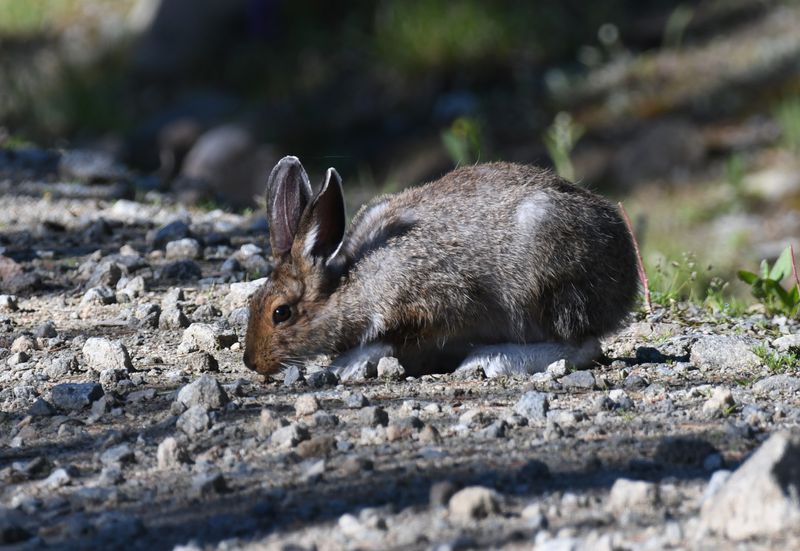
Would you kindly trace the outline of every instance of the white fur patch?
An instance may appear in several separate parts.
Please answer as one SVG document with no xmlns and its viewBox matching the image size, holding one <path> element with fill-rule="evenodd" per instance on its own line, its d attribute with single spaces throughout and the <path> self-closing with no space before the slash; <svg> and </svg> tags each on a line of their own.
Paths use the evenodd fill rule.
<svg viewBox="0 0 800 551">
<path fill-rule="evenodd" d="M 376 365 L 381 358 L 394 355 L 394 350 L 393 346 L 387 343 L 379 342 L 373 342 L 352 349 L 338 356 L 331 364 L 331 369 L 339 375 L 341 381 L 345 382 L 349 380 L 358 380 L 360 372 L 364 369 L 367 364 L 371 364 Z"/>
<path fill-rule="evenodd" d="M 319 227 L 316 223 L 309 231 L 305 239 L 303 249 L 303 256 L 310 257 L 313 250 L 316 244 L 317 239 L 319 231 Z"/>
<path fill-rule="evenodd" d="M 545 371 L 550 364 L 561 359 L 565 360 L 579 368 L 589 367 L 602 353 L 599 342 L 591 337 L 578 346 L 560 343 L 545 342 L 532 344 L 507 344 L 486 346 L 477 348 L 459 366 L 458 371 L 470 371 L 478 367 L 482 367 L 487 377 L 510 376 L 523 376 Z"/>
<path fill-rule="evenodd" d="M 371 317 L 370 325 L 369 325 L 361 339 L 361 343 L 367 343 L 375 339 L 386 329 L 385 324 L 385 319 L 383 315 L 379 313 L 374 313 Z"/>
<path fill-rule="evenodd" d="M 550 213 L 550 199 L 543 193 L 536 193 L 535 195 L 520 204 L 516 212 L 516 220 L 519 227 L 528 231 L 534 230 Z"/>
</svg>

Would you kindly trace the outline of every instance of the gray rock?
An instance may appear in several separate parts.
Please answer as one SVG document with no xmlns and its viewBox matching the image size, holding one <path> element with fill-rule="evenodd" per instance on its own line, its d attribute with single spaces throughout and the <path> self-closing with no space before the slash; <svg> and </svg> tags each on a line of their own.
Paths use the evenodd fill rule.
<svg viewBox="0 0 800 551">
<path fill-rule="evenodd" d="M 12 470 L 27 479 L 46 477 L 51 471 L 53 466 L 44 456 L 38 456 L 30 460 L 24 461 L 17 461 L 12 464 Z"/>
<path fill-rule="evenodd" d="M 343 382 L 362 382 L 370 379 L 374 379 L 378 376 L 377 365 L 372 359 L 363 359 L 359 361 L 351 364 L 340 372 L 341 380 Z"/>
<path fill-rule="evenodd" d="M 549 407 L 549 402 L 546 394 L 534 391 L 529 391 L 524 394 L 517 402 L 514 407 L 514 412 L 532 421 L 542 422 L 546 420 Z"/>
<path fill-rule="evenodd" d="M 595 387 L 596 381 L 592 372 L 587 370 L 582 370 L 580 371 L 576 371 L 565 376 L 559 380 L 559 381 L 565 390 L 573 390 L 577 389 L 590 390 Z"/>
<path fill-rule="evenodd" d="M 104 388 L 114 388 L 117 383 L 130 379 L 127 369 L 113 368 L 101 370 L 99 377 L 99 381 Z"/>
<path fill-rule="evenodd" d="M 58 468 L 51 473 L 48 477 L 41 482 L 42 486 L 49 489 L 57 489 L 71 484 L 73 477 L 68 468 Z"/>
<path fill-rule="evenodd" d="M 236 334 L 218 324 L 197 323 L 193 323 L 184 331 L 181 343 L 179 347 L 179 351 L 186 353 L 202 350 L 207 352 L 211 352 L 228 347 L 238 341 Z"/>
<path fill-rule="evenodd" d="M 236 328 L 242 330 L 246 329 L 248 325 L 250 312 L 249 307 L 242 307 L 234 309 L 230 312 L 226 318 L 231 325 Z"/>
<path fill-rule="evenodd" d="M 561 359 L 548 365 L 545 372 L 548 375 L 553 379 L 557 379 L 566 375 L 575 367 L 568 363 L 566 359 Z"/>
<path fill-rule="evenodd" d="M 312 415 L 311 419 L 311 423 L 314 427 L 323 428 L 332 428 L 337 426 L 339 422 L 338 417 L 330 413 L 323 411 L 317 411 Z"/>
<path fill-rule="evenodd" d="M 297 366 L 290 366 L 283 371 L 283 386 L 292 386 L 296 384 L 302 383 L 306 382 L 301 371 Z"/>
<path fill-rule="evenodd" d="M 251 281 L 231 284 L 223 302 L 223 311 L 230 312 L 238 308 L 247 307 L 252 296 L 267 282 L 268 278 L 265 277 Z"/>
<path fill-rule="evenodd" d="M 192 354 L 189 359 L 189 369 L 193 372 L 198 373 L 219 372 L 219 364 L 215 357 L 207 352 L 199 351 L 199 352 Z"/>
<path fill-rule="evenodd" d="M 112 261 L 104 261 L 96 266 L 86 284 L 86 288 L 99 287 L 105 287 L 114 288 L 122 276 L 122 269 L 118 264 Z"/>
<path fill-rule="evenodd" d="M 93 287 L 87 290 L 81 300 L 80 306 L 97 305 L 106 305 L 116 303 L 116 295 L 113 289 L 109 287 L 102 286 L 100 287 Z"/>
<path fill-rule="evenodd" d="M 204 304 L 197 307 L 193 314 L 193 319 L 199 321 L 205 321 L 207 322 L 215 320 L 221 316 L 221 312 L 214 306 L 210 304 Z"/>
<path fill-rule="evenodd" d="M 646 388 L 650 383 L 643 377 L 637 374 L 629 374 L 623 381 L 623 387 L 628 390 L 640 390 Z"/>
<path fill-rule="evenodd" d="M 142 327 L 148 327 L 153 328 L 158 327 L 160 318 L 161 310 L 159 305 L 152 303 L 145 303 L 137 306 L 133 311 L 133 318 L 138 325 Z"/>
<path fill-rule="evenodd" d="M 745 540 L 761 536 L 778 534 L 794 529 L 800 521 L 800 504 L 797 497 L 800 492 L 800 470 L 797 465 L 800 454 L 800 435 L 783 432 L 775 434 L 759 447 L 753 455 L 732 474 L 717 493 L 703 504 L 701 511 L 701 521 L 704 526 L 733 540 Z"/>
<path fill-rule="evenodd" d="M 204 374 L 191 383 L 183 387 L 178 394 L 176 400 L 188 409 L 194 406 L 201 406 L 207 409 L 219 409 L 225 406 L 229 401 L 229 397 L 220 383 L 212 376 L 208 374 Z"/>
<path fill-rule="evenodd" d="M 753 391 L 760 393 L 769 393 L 775 391 L 785 393 L 795 393 L 800 391 L 800 378 L 786 374 L 777 374 L 762 379 L 756 382 L 753 386 Z"/>
<path fill-rule="evenodd" d="M 100 372 L 107 369 L 116 369 L 128 371 L 132 370 L 133 368 L 127 349 L 120 341 L 112 341 L 108 339 L 99 337 L 92 337 L 87 340 L 83 347 L 82 351 L 87 364 L 92 370 Z"/>
<path fill-rule="evenodd" d="M 204 432 L 212 427 L 213 421 L 207 409 L 201 405 L 194 405 L 181 414 L 176 423 L 176 428 L 188 436 L 193 436 Z"/>
<path fill-rule="evenodd" d="M 348 392 L 343 395 L 343 401 L 346 407 L 352 409 L 359 409 L 369 405 L 369 400 L 361 392 L 354 391 Z"/>
<path fill-rule="evenodd" d="M 227 482 L 224 476 L 221 472 L 215 470 L 208 472 L 201 473 L 192 478 L 192 494 L 197 497 L 205 497 L 216 494 L 227 492 L 228 488 Z"/>
<path fill-rule="evenodd" d="M 26 364 L 30 359 L 29 354 L 23 351 L 19 351 L 10 355 L 6 360 L 6 364 L 10 366 L 16 366 L 22 364 Z"/>
<path fill-rule="evenodd" d="M 234 257 L 230 257 L 221 264 L 220 271 L 223 273 L 234 273 L 242 271 L 242 267 L 239 261 Z"/>
<path fill-rule="evenodd" d="M 298 397 L 295 402 L 295 412 L 297 416 L 311 415 L 318 411 L 320 407 L 318 399 L 312 394 L 303 394 Z"/>
<path fill-rule="evenodd" d="M 51 416 L 55 414 L 56 412 L 55 408 L 46 400 L 40 397 L 39 397 L 33 403 L 28 410 L 28 414 L 35 417 L 42 417 Z"/>
<path fill-rule="evenodd" d="M 659 499 L 659 486 L 653 482 L 639 481 L 620 478 L 614 482 L 608 497 L 607 506 L 610 511 L 617 515 L 625 514 L 630 512 L 641 513 L 646 513 L 653 510 Z"/>
<path fill-rule="evenodd" d="M 311 388 L 320 388 L 326 386 L 330 386 L 338 384 L 339 380 L 335 373 L 328 369 L 322 369 L 306 376 L 306 381 Z"/>
<path fill-rule="evenodd" d="M 54 386 L 51 390 L 51 403 L 58 408 L 65 410 L 72 411 L 80 410 L 88 406 L 94 401 L 102 397 L 104 393 L 101 385 L 96 383 L 65 383 Z"/>
<path fill-rule="evenodd" d="M 362 408 L 359 412 L 359 418 L 362 423 L 369 427 L 386 426 L 388 425 L 389 419 L 388 413 L 380 406 L 370 406 Z"/>
<path fill-rule="evenodd" d="M 202 278 L 202 271 L 200 266 L 195 261 L 186 259 L 174 261 L 166 264 L 156 271 L 156 279 L 187 281 Z"/>
<path fill-rule="evenodd" d="M 171 260 L 178 259 L 198 259 L 202 257 L 202 247 L 199 242 L 195 239 L 187 237 L 166 243 L 166 258 Z"/>
<path fill-rule="evenodd" d="M 162 329 L 181 329 L 189 327 L 190 323 L 188 318 L 185 315 L 179 306 L 172 304 L 174 305 L 167 306 L 162 310 L 158 318 L 158 327 Z"/>
<path fill-rule="evenodd" d="M 772 341 L 772 345 L 779 351 L 781 352 L 800 351 L 800 334 L 792 334 L 788 335 L 785 335 Z M 2 301 L 0 296 L 0 306 Z"/>
<path fill-rule="evenodd" d="M 173 241 L 193 236 L 187 223 L 181 220 L 176 220 L 160 228 L 151 235 L 148 235 L 148 240 L 153 248 L 160 249 L 164 249 L 167 243 Z"/>
<path fill-rule="evenodd" d="M 448 503 L 448 509 L 450 517 L 457 521 L 468 523 L 498 513 L 500 509 L 501 496 L 495 491 L 489 488 L 478 486 L 471 486 L 463 489 L 453 494 Z"/>
<path fill-rule="evenodd" d="M 712 392 L 711 397 L 702 405 L 702 412 L 708 416 L 714 417 L 726 414 L 734 408 L 736 404 L 732 394 L 729 389 L 722 387 L 716 387 Z"/>
<path fill-rule="evenodd" d="M 406 371 L 397 358 L 393 357 L 383 357 L 378 361 L 377 368 L 377 374 L 378 378 L 398 381 L 406 378 Z"/>
<path fill-rule="evenodd" d="M 609 392 L 608 397 L 612 403 L 614 408 L 625 410 L 632 409 L 634 405 L 633 401 L 625 391 L 621 389 L 614 389 Z"/>
<path fill-rule="evenodd" d="M 742 338 L 733 336 L 721 336 L 715 335 L 701 338 L 691 347 L 690 362 L 701 369 L 721 369 L 748 370 L 758 367 L 762 361 L 752 350 L 748 341 Z"/>
<path fill-rule="evenodd" d="M 269 409 L 261 409 L 258 425 L 258 430 L 263 435 L 268 435 L 280 428 L 288 425 L 288 421 L 277 415 L 277 413 Z"/>
<path fill-rule="evenodd" d="M 135 462 L 135 456 L 129 444 L 123 443 L 112 447 L 103 452 L 100 457 L 100 462 L 107 466 L 120 466 Z"/>
<path fill-rule="evenodd" d="M 51 363 L 45 365 L 44 372 L 49 378 L 57 380 L 69 374 L 78 370 L 78 362 L 75 354 L 71 352 L 67 352 L 53 359 Z"/>
<path fill-rule="evenodd" d="M 37 327 L 34 332 L 34 336 L 37 338 L 54 338 L 58 336 L 58 333 L 54 322 L 49 320 L 44 322 Z"/>
<path fill-rule="evenodd" d="M 184 446 L 175 438 L 170 436 L 165 438 L 159 445 L 157 449 L 157 464 L 160 469 L 170 469 L 188 462 L 188 455 Z"/>
<path fill-rule="evenodd" d="M 309 439 L 309 433 L 306 427 L 297 423 L 293 423 L 284 427 L 281 427 L 274 431 L 270 437 L 270 444 L 280 449 L 286 449 L 295 447 L 301 442 Z"/>
</svg>

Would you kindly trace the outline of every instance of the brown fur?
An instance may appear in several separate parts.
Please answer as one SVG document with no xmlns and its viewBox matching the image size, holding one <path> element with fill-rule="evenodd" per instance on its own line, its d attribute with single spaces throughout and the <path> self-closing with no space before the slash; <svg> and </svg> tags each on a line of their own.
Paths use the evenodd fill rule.
<svg viewBox="0 0 800 551">
<path fill-rule="evenodd" d="M 246 365 L 268 374 L 289 363 L 321 353 L 341 353 L 357 345 L 375 341 L 391 342 L 399 349 L 435 349 L 449 341 L 463 343 L 466 350 L 477 345 L 549 341 L 576 342 L 615 330 L 632 306 L 637 290 L 635 258 L 630 237 L 615 207 L 600 197 L 536 167 L 497 163 L 460 168 L 437 181 L 393 195 L 376 198 L 361 209 L 344 235 L 338 175 L 330 170 L 325 184 L 314 200 L 303 196 L 300 162 L 291 157 L 275 167 L 268 186 L 271 199 L 276 188 L 289 189 L 291 184 L 276 179 L 290 172 L 299 186 L 281 214 L 284 228 L 298 227 L 295 234 L 287 237 L 269 212 L 271 227 L 283 232 L 276 242 L 292 242 L 291 251 L 284 251 L 271 278 L 252 300 L 245 356 Z M 278 304 L 291 304 L 293 311 L 291 321 L 274 325 L 271 314 Z M 286 222 L 285 213 L 298 210 L 293 200 L 303 204 L 301 220 Z"/>
</svg>

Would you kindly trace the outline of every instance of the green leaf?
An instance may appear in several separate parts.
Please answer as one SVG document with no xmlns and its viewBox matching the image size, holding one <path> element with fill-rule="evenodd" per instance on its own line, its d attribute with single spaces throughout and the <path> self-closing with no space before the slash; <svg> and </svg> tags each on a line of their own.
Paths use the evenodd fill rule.
<svg viewBox="0 0 800 551">
<path fill-rule="evenodd" d="M 787 276 L 791 274 L 792 270 L 792 257 L 790 248 L 786 247 L 781 254 L 773 266 L 769 273 L 769 278 L 780 282 Z"/>
<path fill-rule="evenodd" d="M 759 278 L 757 274 L 747 271 L 741 270 L 737 272 L 738 278 L 742 281 L 752 286 Z"/>
<path fill-rule="evenodd" d="M 760 266 L 761 277 L 764 279 L 768 279 L 769 275 L 770 269 L 768 261 L 765 259 L 761 261 Z"/>
</svg>

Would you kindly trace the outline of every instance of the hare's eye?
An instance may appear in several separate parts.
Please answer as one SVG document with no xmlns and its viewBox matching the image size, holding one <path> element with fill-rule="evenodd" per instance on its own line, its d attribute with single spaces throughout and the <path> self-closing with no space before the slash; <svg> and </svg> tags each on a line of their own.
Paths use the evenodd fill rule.
<svg viewBox="0 0 800 551">
<path fill-rule="evenodd" d="M 289 305 L 283 305 L 279 306 L 275 308 L 273 312 L 272 317 L 274 324 L 278 324 L 287 321 L 291 316 L 291 309 Z"/>
</svg>

